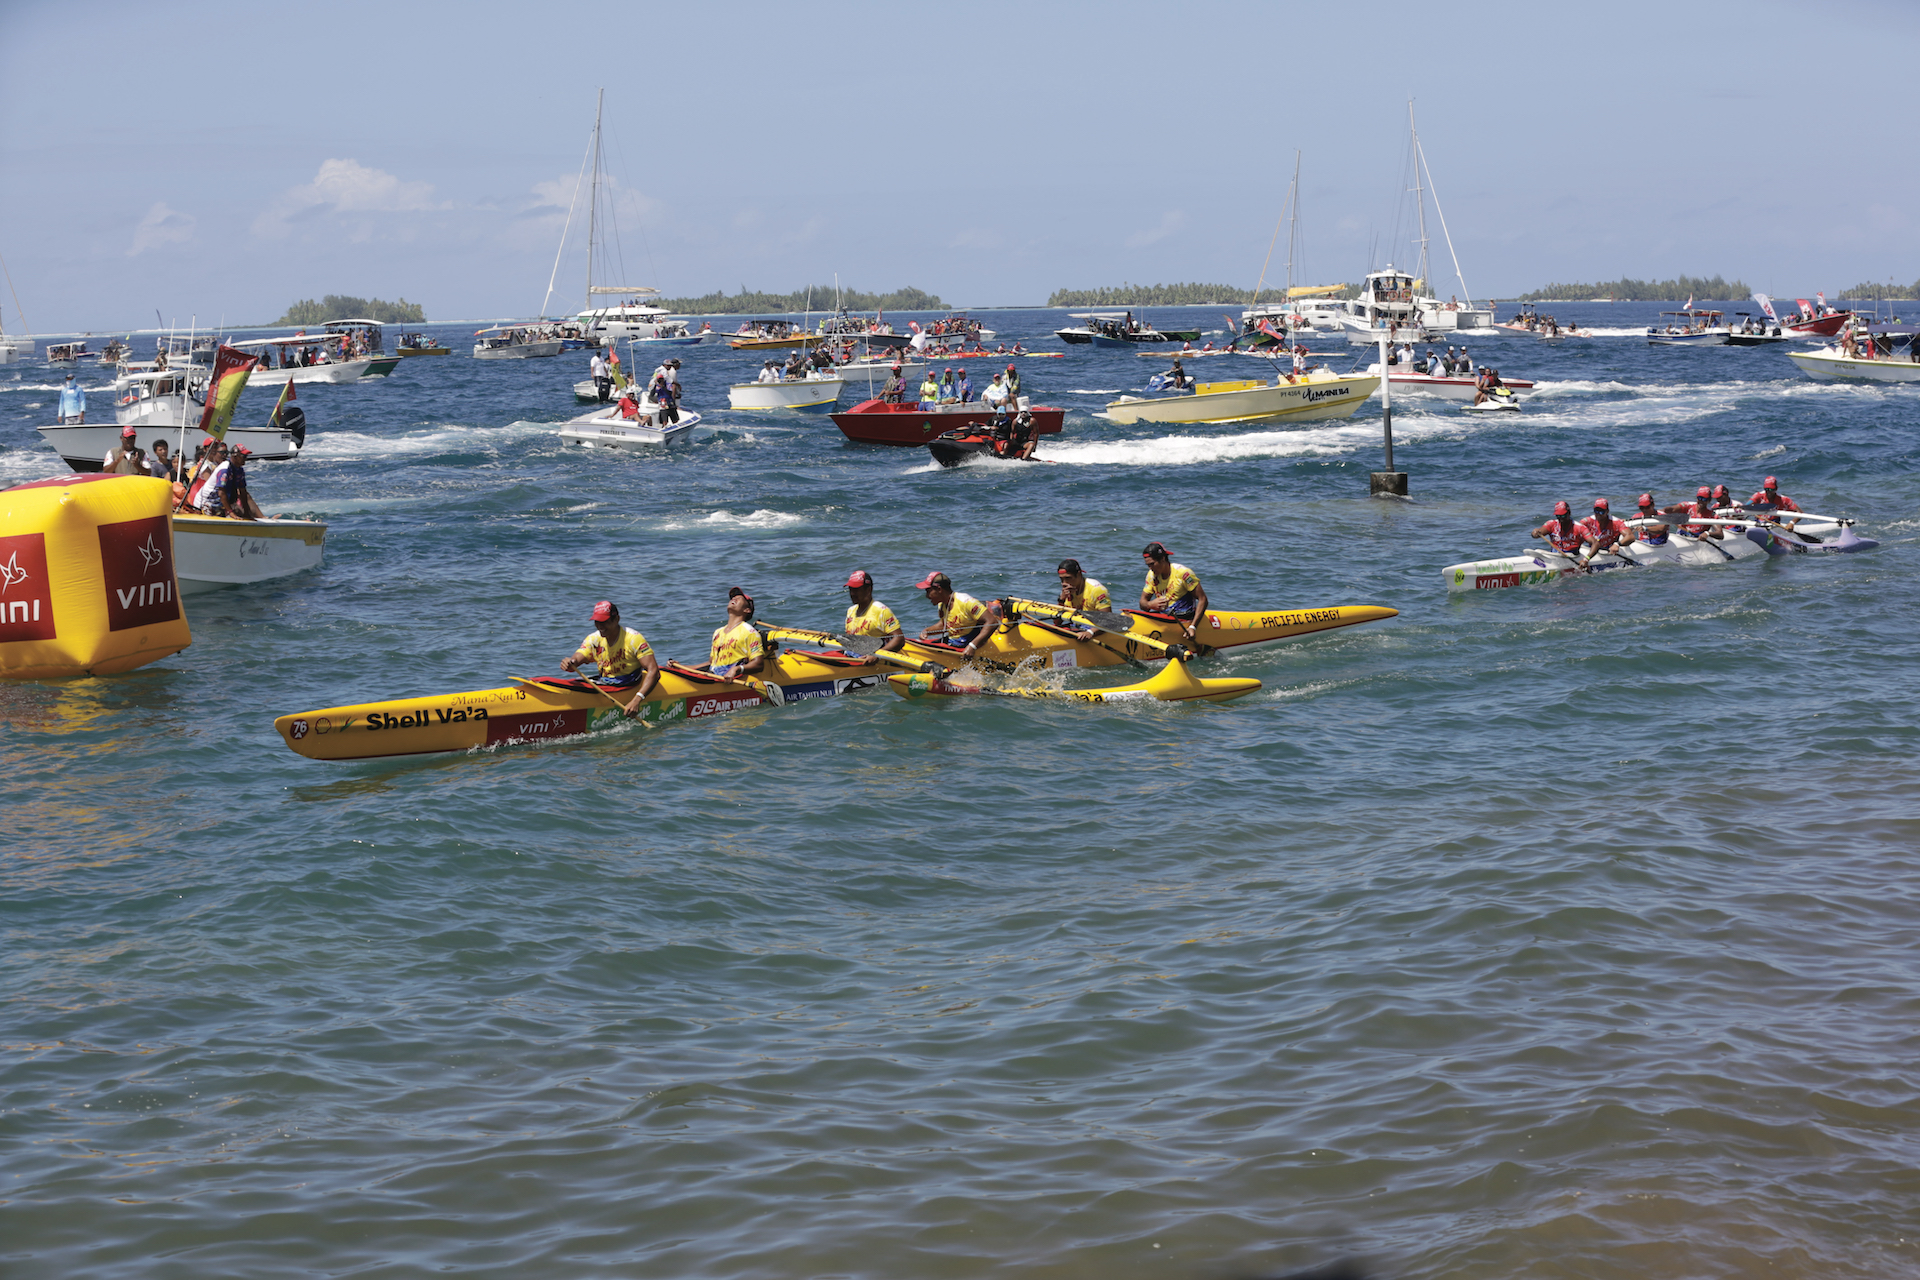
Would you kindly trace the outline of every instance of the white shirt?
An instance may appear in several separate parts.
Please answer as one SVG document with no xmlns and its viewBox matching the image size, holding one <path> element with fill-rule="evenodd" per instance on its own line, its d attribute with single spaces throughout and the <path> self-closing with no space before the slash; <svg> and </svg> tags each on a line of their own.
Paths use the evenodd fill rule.
<svg viewBox="0 0 1920 1280">
<path fill-rule="evenodd" d="M 764 366 L 757 380 L 762 383 L 769 383 L 781 381 L 781 376 L 778 370 L 770 366 Z"/>
<path fill-rule="evenodd" d="M 591 359 L 590 370 L 591 376 L 595 379 L 600 379 L 608 376 L 606 362 L 600 354 L 596 353 Z"/>
<path fill-rule="evenodd" d="M 995 380 L 988 385 L 981 393 L 981 402 L 998 407 L 1005 403 L 1009 394 L 1001 381 Z"/>
<path fill-rule="evenodd" d="M 202 512 L 211 512 L 218 509 L 219 495 L 228 470 L 228 462 L 222 462 L 213 470 L 200 490 L 195 504 Z"/>
</svg>

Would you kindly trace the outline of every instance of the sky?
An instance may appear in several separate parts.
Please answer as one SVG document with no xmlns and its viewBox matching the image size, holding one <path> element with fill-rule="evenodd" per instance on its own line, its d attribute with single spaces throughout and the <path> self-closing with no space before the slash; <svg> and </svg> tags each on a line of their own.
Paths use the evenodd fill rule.
<svg viewBox="0 0 1920 1280">
<path fill-rule="evenodd" d="M 295 300 L 335 293 L 419 302 L 432 320 L 568 314 L 585 305 L 584 229 L 573 227 L 553 298 L 546 294 L 593 122 L 596 88 L 605 87 L 606 174 L 620 239 L 599 283 L 658 286 L 669 297 L 840 282 L 873 293 L 913 285 L 960 307 L 1040 305 L 1054 289 L 1165 282 L 1284 285 L 1287 236 L 1269 253 L 1300 152 L 1297 283 L 1337 283 L 1415 256 L 1406 164 L 1409 97 L 1466 289 L 1433 223 L 1436 292 L 1502 298 L 1551 282 L 1721 274 L 1782 297 L 1920 277 L 1920 176 L 1907 93 L 1920 40 L 1920 3 L 1511 4 L 1083 3 L 536 5 L 522 3 L 235 5 L 0 1 L 0 250 L 13 286 L 0 300 L 7 332 L 107 331 L 166 322 L 268 323 Z"/>
</svg>

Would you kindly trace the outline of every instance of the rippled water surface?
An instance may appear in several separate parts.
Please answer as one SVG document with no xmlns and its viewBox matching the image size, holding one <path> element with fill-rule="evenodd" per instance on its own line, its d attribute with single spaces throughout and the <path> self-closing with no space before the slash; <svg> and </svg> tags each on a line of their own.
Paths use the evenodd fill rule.
<svg viewBox="0 0 1920 1280">
<path fill-rule="evenodd" d="M 569 454 L 552 435 L 586 361 L 409 360 L 387 382 L 301 391 L 314 434 L 302 459 L 254 469 L 269 510 L 323 513 L 332 525 L 324 569 L 277 586 L 191 598 L 192 648 L 124 678 L 0 688 L 7 841 L 0 863 L 0 1269 L 13 1276 L 1257 1276 L 1356 1258 L 1374 1275 L 1417 1277 L 1881 1277 L 1920 1271 L 1915 711 L 1916 389 L 1815 385 L 1775 350 L 1651 349 L 1628 335 L 1658 307 L 1561 307 L 1613 334 L 1558 344 L 1475 338 L 1475 355 L 1544 385 L 1522 414 L 1480 416 L 1410 398 L 1393 415 L 1411 502 L 1369 500 L 1380 413 L 1300 427 L 1120 428 L 1091 414 L 1159 366 L 1120 352 L 1026 363 L 1028 390 L 1071 411 L 1047 464 L 934 469 L 917 453 L 845 445 L 827 420 L 729 413 L 723 384 L 758 364 L 721 346 L 682 351 L 698 438 L 666 457 Z M 555 669 L 606 595 L 668 655 L 697 662 L 736 582 L 757 594 L 762 620 L 831 625 L 857 567 L 914 629 L 932 619 L 910 582 L 936 568 L 976 595 L 1043 595 L 1063 555 L 1130 595 L 1149 538 L 1199 572 L 1216 607 L 1392 604 L 1401 617 L 1220 663 L 1266 687 L 1230 706 L 907 703 L 880 692 L 474 755 L 331 766 L 288 754 L 270 718 L 314 706 L 486 686 Z M 1680 498 L 1705 481 L 1749 492 L 1770 472 L 1807 508 L 1858 518 L 1876 552 L 1628 573 L 1450 598 L 1442 565 L 1521 549 L 1554 500 Z M 0 366 L 0 480 L 58 470 L 34 432 L 56 398 L 45 365 Z M 1046 351 L 1060 312 L 999 312 L 987 322 Z M 1244 376 L 1251 361 L 1205 360 L 1205 376 Z"/>
</svg>

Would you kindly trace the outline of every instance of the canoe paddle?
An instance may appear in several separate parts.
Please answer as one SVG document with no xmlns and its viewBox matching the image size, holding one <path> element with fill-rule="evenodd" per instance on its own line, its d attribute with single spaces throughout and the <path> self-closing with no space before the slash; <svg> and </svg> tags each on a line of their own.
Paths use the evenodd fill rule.
<svg viewBox="0 0 1920 1280">
<path fill-rule="evenodd" d="M 883 637 L 857 636 L 807 629 L 793 628 L 768 624 L 754 624 L 770 637 L 833 644 L 850 654 L 871 658 L 915 672 L 935 674 L 942 670 L 934 664 L 925 662 L 881 648 Z"/>
<path fill-rule="evenodd" d="M 1207 646 L 1171 644 L 1131 632 L 1132 618 L 1112 611 L 1076 609 L 1067 606 L 1014 598 L 1010 602 L 1022 609 L 1077 621 L 1098 631 L 1122 637 L 1129 642 L 1168 658 L 1200 656 L 1213 651 Z M 1088 640 L 1111 652 L 1120 652 L 1096 640 Z"/>
<path fill-rule="evenodd" d="M 626 718 L 637 721 L 645 727 L 651 729 L 656 727 L 639 716 L 627 711 L 626 704 L 617 698 L 603 686 L 596 682 L 582 678 L 576 678 L 603 694 L 618 708 Z M 546 685 L 548 681 L 560 679 L 553 677 L 530 678 L 518 676 L 508 676 L 508 681 L 515 683 L 533 685 Z M 578 687 L 574 685 L 566 687 Z"/>
</svg>

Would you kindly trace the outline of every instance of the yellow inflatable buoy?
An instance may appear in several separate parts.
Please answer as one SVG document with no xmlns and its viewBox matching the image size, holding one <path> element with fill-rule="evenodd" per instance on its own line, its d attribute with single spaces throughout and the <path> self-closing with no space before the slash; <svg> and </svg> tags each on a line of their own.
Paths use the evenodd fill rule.
<svg viewBox="0 0 1920 1280">
<path fill-rule="evenodd" d="M 0 678 L 35 679 L 114 674 L 132 669 L 188 647 L 192 637 L 178 598 L 170 519 L 173 487 L 162 479 L 102 473 L 57 477 L 0 490 Z"/>
</svg>

